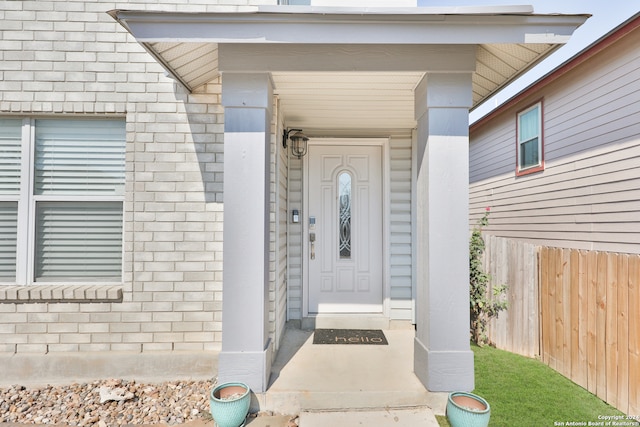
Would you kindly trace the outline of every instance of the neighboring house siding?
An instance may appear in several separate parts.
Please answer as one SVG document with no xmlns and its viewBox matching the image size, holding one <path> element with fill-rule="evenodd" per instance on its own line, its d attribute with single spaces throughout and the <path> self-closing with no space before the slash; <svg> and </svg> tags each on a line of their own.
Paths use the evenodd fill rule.
<svg viewBox="0 0 640 427">
<path fill-rule="evenodd" d="M 470 149 L 470 199 L 473 224 L 488 205 L 492 208 L 488 233 L 500 236 L 523 239 L 543 245 L 605 251 L 640 253 L 640 171 L 640 48 L 640 30 L 636 30 L 478 128 L 472 131 Z M 515 177 L 515 113 L 540 99 L 544 101 L 544 171 L 521 177 Z"/>
<path fill-rule="evenodd" d="M 222 330 L 223 242 L 223 147 L 224 113 L 220 101 L 221 83 L 215 81 L 190 94 L 168 77 L 149 54 L 105 12 L 110 9 L 207 11 L 238 10 L 238 5 L 258 2 L 232 2 L 196 1 L 159 4 L 155 1 L 105 2 L 64 0 L 40 2 L 0 1 L 0 64 L 0 117 L 108 117 L 125 119 L 127 134 L 123 280 L 121 301 L 86 302 L 76 296 L 65 302 L 44 302 L 35 300 L 18 303 L 8 302 L 8 287 L 0 288 L 6 300 L 0 304 L 0 353 L 20 353 L 93 352 L 98 355 L 111 351 L 135 352 L 219 350 Z M 274 311 L 282 305 L 282 290 L 276 291 L 276 247 L 272 243 L 270 301 L 272 335 L 277 329 Z M 272 240 L 275 241 L 275 195 L 272 196 Z M 54 300 L 69 297 L 60 290 L 52 294 Z M 275 192 L 275 170 L 270 181 Z"/>
</svg>

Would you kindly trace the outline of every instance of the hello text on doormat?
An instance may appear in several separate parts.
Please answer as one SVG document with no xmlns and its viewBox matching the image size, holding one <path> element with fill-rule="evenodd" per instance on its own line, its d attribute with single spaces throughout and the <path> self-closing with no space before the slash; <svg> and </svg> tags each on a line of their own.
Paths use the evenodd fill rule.
<svg viewBox="0 0 640 427">
<path fill-rule="evenodd" d="M 343 329 L 316 329 L 314 335 L 313 344 L 338 344 L 383 345 L 388 345 L 387 340 L 382 330 Z"/>
</svg>

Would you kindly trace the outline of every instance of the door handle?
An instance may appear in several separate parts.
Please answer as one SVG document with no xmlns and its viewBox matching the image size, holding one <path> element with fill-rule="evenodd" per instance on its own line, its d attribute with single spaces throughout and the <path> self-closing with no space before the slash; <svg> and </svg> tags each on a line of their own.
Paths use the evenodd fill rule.
<svg viewBox="0 0 640 427">
<path fill-rule="evenodd" d="M 311 232 L 309 235 L 310 249 L 310 259 L 313 260 L 315 259 L 315 246 L 316 234 L 315 232 Z"/>
</svg>

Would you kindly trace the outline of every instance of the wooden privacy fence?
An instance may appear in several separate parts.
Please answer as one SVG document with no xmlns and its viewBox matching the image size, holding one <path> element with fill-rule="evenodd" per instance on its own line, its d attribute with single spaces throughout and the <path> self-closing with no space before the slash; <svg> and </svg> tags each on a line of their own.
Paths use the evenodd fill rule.
<svg viewBox="0 0 640 427">
<path fill-rule="evenodd" d="M 635 415 L 640 413 L 640 256 L 624 254 L 583 251 L 544 247 L 540 251 L 540 308 L 541 350 L 542 360 L 551 367 L 625 413 Z"/>
<path fill-rule="evenodd" d="M 538 268 L 537 257 L 538 247 L 528 243 L 494 236 L 485 235 L 485 271 L 491 274 L 492 278 L 491 285 L 507 284 L 508 310 L 500 313 L 498 318 L 490 321 L 488 327 L 488 337 L 497 347 L 514 353 L 529 357 L 536 357 L 540 354 L 539 345 L 539 337 Z"/>
</svg>

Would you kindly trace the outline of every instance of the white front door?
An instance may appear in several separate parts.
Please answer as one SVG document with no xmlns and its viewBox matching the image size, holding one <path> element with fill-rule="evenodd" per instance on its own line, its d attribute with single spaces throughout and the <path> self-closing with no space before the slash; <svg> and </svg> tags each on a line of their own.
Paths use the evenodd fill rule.
<svg viewBox="0 0 640 427">
<path fill-rule="evenodd" d="M 341 313 L 381 313 L 383 309 L 382 254 L 382 146 L 309 145 L 307 243 L 308 270 L 308 310 L 310 314 Z"/>
</svg>

